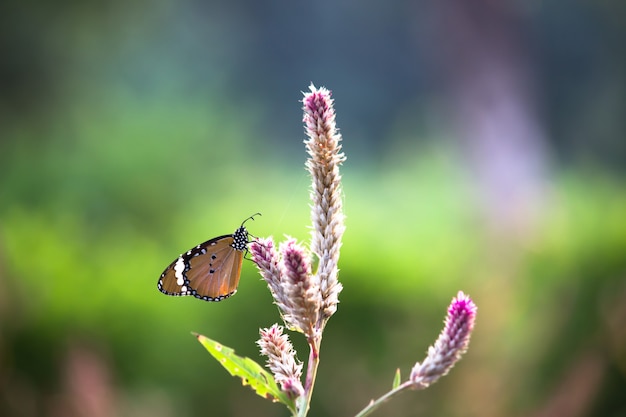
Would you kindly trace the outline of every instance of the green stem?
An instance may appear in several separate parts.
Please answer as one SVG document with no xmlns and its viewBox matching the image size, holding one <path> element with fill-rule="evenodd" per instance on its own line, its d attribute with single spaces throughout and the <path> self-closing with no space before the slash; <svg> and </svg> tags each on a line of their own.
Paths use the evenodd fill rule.
<svg viewBox="0 0 626 417">
<path fill-rule="evenodd" d="M 298 412 L 297 417 L 305 417 L 309 410 L 318 367 L 319 363 L 319 350 L 321 339 L 309 339 L 310 352 L 307 366 L 307 370 L 304 390 L 306 394 L 299 399 L 297 408 Z"/>
<path fill-rule="evenodd" d="M 366 407 L 358 413 L 355 417 L 364 417 L 368 415 L 375 410 L 381 405 L 385 402 L 392 398 L 396 396 L 403 391 L 413 386 L 413 383 L 409 380 L 408 380 L 379 398 L 377 400 L 373 401 Z"/>
</svg>

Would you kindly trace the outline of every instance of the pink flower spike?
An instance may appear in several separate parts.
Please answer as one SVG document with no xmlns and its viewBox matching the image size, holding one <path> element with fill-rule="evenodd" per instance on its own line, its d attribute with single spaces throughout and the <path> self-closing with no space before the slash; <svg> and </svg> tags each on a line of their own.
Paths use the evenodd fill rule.
<svg viewBox="0 0 626 417">
<path fill-rule="evenodd" d="M 274 288 L 279 285 L 281 277 L 281 272 L 279 266 L 279 255 L 275 248 L 273 239 L 271 238 L 260 238 L 251 242 L 249 250 L 252 256 L 252 260 L 257 266 L 263 278 L 268 284 L 273 293 Z"/>
<path fill-rule="evenodd" d="M 260 238 L 252 242 L 249 249 L 253 260 L 259 270 L 261 275 L 268 285 L 274 299 L 282 314 L 290 310 L 290 302 L 283 289 L 282 282 L 284 275 L 279 255 L 274 245 L 272 237 L 264 239 Z"/>
<path fill-rule="evenodd" d="M 281 251 L 286 276 L 289 281 L 294 283 L 307 281 L 311 272 L 311 265 L 304 248 L 296 242 L 294 238 L 290 238 L 280 245 L 280 253 Z"/>
<path fill-rule="evenodd" d="M 317 279 L 311 273 L 311 263 L 308 255 L 304 248 L 297 243 L 295 239 L 291 238 L 280 245 L 285 278 L 282 283 L 284 292 L 290 301 L 291 310 L 283 312 L 285 321 L 291 329 L 301 332 L 310 338 L 317 335 L 317 325 L 322 303 L 321 293 Z"/>
<path fill-rule="evenodd" d="M 300 380 L 302 373 L 302 363 L 297 360 L 295 351 L 287 335 L 283 333 L 283 327 L 275 324 L 268 328 L 260 330 L 260 338 L 257 342 L 260 348 L 261 354 L 267 357 L 267 365 L 272 372 L 277 383 L 281 384 L 281 388 L 285 392 L 292 398 L 297 398 L 303 394 L 304 390 Z"/>
<path fill-rule="evenodd" d="M 306 164 L 312 179 L 311 195 L 312 205 L 311 215 L 313 226 L 310 249 L 317 257 L 319 261 L 317 275 L 322 298 L 322 317 L 326 320 L 337 311 L 338 295 L 343 288 L 337 277 L 339 253 L 345 228 L 342 207 L 342 199 L 341 176 L 338 168 L 345 160 L 345 156 L 341 151 L 341 137 L 336 126 L 334 109 L 330 91 L 323 87 L 318 89 L 311 85 L 310 92 L 304 93 L 303 104 L 303 120 L 308 138 L 305 143 L 309 157 Z"/>
<path fill-rule="evenodd" d="M 422 389 L 427 387 L 449 372 L 467 349 L 472 331 L 474 327 L 477 308 L 472 299 L 460 291 L 449 306 L 444 328 L 434 346 L 429 347 L 427 358 L 421 363 L 416 363 L 411 372 L 410 379 L 413 383 L 414 388 Z"/>
</svg>

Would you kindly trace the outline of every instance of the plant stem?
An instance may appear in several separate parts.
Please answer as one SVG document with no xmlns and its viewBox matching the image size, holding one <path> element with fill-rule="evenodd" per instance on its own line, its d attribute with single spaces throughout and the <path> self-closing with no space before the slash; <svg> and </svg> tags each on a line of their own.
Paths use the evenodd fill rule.
<svg viewBox="0 0 626 417">
<path fill-rule="evenodd" d="M 302 400 L 298 407 L 298 417 L 305 417 L 307 414 L 310 407 L 310 403 L 319 363 L 319 349 L 321 340 L 318 337 L 309 339 L 310 352 L 307 367 L 307 371 L 305 383 L 305 394 L 302 398 Z"/>
<path fill-rule="evenodd" d="M 375 410 L 382 404 L 392 398 L 396 396 L 403 391 L 413 386 L 413 383 L 409 380 L 400 385 L 396 388 L 388 392 L 376 400 L 371 402 L 370 404 L 358 413 L 355 417 L 364 417 L 368 415 Z"/>
</svg>

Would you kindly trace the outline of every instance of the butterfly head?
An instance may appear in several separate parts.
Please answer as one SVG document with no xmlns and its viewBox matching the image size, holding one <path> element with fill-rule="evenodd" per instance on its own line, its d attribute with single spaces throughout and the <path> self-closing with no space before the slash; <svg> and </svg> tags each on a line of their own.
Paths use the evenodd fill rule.
<svg viewBox="0 0 626 417">
<path fill-rule="evenodd" d="M 242 251 L 247 251 L 247 246 L 250 242 L 250 235 L 245 226 L 245 223 L 250 220 L 254 220 L 254 216 L 259 216 L 262 214 L 257 212 L 243 221 L 241 225 L 232 235 L 233 239 L 233 243 L 231 245 L 235 250 Z"/>
<path fill-rule="evenodd" d="M 233 236 L 233 241 L 231 245 L 235 250 L 242 251 L 247 251 L 247 246 L 249 242 L 249 234 L 245 226 L 242 225 L 233 233 L 232 238 Z"/>
</svg>

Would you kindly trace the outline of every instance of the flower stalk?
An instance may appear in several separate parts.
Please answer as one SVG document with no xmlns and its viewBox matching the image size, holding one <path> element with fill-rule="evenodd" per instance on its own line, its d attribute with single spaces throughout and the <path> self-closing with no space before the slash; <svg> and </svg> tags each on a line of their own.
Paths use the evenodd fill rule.
<svg viewBox="0 0 626 417">
<path fill-rule="evenodd" d="M 303 385 L 301 381 L 304 364 L 298 361 L 292 345 L 282 327 L 276 324 L 260 331 L 259 345 L 262 355 L 267 356 L 267 364 L 282 392 L 295 402 L 294 416 L 305 417 L 308 413 L 320 359 L 320 350 L 323 330 L 330 317 L 336 312 L 342 287 L 338 279 L 338 263 L 343 234 L 345 230 L 342 202 L 342 188 L 339 167 L 346 160 L 341 150 L 341 137 L 336 127 L 333 102 L 329 90 L 311 85 L 310 91 L 303 94 L 303 121 L 307 138 L 304 142 L 309 156 L 305 164 L 312 180 L 310 193 L 312 230 L 309 251 L 292 237 L 276 246 L 272 237 L 252 241 L 249 248 L 252 258 L 269 288 L 286 327 L 305 336 L 310 349 Z M 392 390 L 369 404 L 356 417 L 364 417 L 401 392 L 424 389 L 448 373 L 467 349 L 475 321 L 476 306 L 468 296 L 459 292 L 450 305 L 443 330 L 434 345 L 429 348 L 426 358 L 414 365 L 407 380 L 401 383 L 399 372 Z M 313 257 L 318 268 L 313 272 Z"/>
<path fill-rule="evenodd" d="M 358 417 L 365 417 L 375 410 L 381 405 L 402 392 L 409 390 L 422 390 L 433 384 L 441 377 L 447 374 L 460 359 L 462 355 L 466 352 L 475 323 L 477 308 L 472 299 L 460 291 L 450 304 L 443 329 L 434 345 L 429 348 L 427 356 L 424 361 L 416 363 L 412 370 L 408 379 L 370 404 L 355 416 Z"/>
<path fill-rule="evenodd" d="M 310 85 L 310 92 L 304 93 L 303 104 L 303 121 L 307 138 L 304 143 L 309 157 L 305 165 L 313 180 L 310 194 L 312 227 L 310 253 L 293 239 L 289 238 L 276 249 L 272 238 L 259 239 L 251 243 L 250 252 L 263 278 L 267 283 L 286 326 L 291 330 L 299 332 L 306 337 L 310 350 L 303 390 L 297 402 L 298 416 L 305 416 L 308 411 L 317 373 L 323 328 L 329 319 L 337 310 L 338 296 L 343 287 L 338 280 L 338 263 L 342 237 L 345 229 L 342 207 L 342 190 L 339 166 L 346 160 L 340 146 L 341 137 L 335 125 L 335 113 L 330 91 Z M 277 380 L 284 380 L 283 376 L 277 369 L 285 368 L 278 365 L 279 358 L 288 359 L 285 355 L 272 358 L 266 348 L 262 353 L 268 356 L 268 363 Z M 317 271 L 312 271 L 312 255 L 317 258 Z"/>
</svg>

